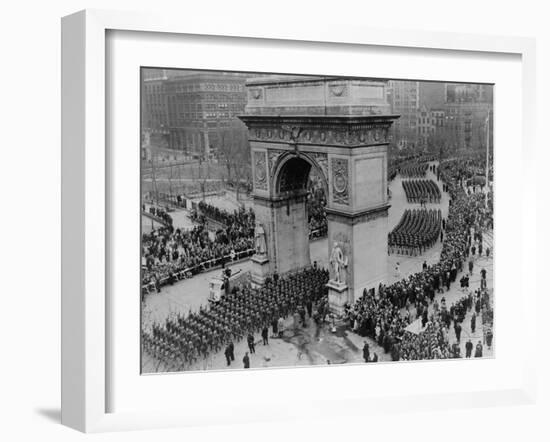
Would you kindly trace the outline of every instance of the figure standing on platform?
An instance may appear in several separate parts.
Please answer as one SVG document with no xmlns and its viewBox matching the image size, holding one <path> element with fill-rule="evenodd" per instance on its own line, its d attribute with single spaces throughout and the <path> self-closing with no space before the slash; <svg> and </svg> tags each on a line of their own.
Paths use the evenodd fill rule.
<svg viewBox="0 0 550 442">
<path fill-rule="evenodd" d="M 263 226 L 258 222 L 256 222 L 254 234 L 255 240 L 255 250 L 258 255 L 266 255 L 267 253 L 266 235 Z"/>
</svg>

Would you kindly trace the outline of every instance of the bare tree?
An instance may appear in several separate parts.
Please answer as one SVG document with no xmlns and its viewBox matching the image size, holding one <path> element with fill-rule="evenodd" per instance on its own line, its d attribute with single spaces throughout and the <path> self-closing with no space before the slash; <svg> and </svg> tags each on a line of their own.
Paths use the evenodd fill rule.
<svg viewBox="0 0 550 442">
<path fill-rule="evenodd" d="M 156 178 L 156 170 L 155 165 L 157 156 L 157 152 L 156 149 L 151 149 L 151 159 L 152 171 L 151 169 L 152 175 L 153 193 L 155 200 L 155 204 L 158 205 L 158 190 Z"/>
<path fill-rule="evenodd" d="M 250 175 L 250 149 L 246 133 L 239 125 L 238 123 L 234 123 L 218 132 L 218 139 L 219 143 L 218 148 L 219 156 L 227 172 L 227 180 L 233 183 L 235 187 L 237 201 L 239 200 L 240 188 Z"/>
<path fill-rule="evenodd" d="M 169 198 L 171 201 L 172 197 L 172 193 L 173 195 L 172 188 L 173 170 L 173 165 L 171 164 L 170 163 L 168 176 L 169 190 Z"/>
</svg>

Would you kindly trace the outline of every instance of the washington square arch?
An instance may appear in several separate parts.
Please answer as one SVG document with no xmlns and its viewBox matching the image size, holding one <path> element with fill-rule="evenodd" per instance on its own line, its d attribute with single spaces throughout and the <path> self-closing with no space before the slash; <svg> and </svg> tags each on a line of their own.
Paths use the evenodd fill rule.
<svg viewBox="0 0 550 442">
<path fill-rule="evenodd" d="M 254 209 L 256 214 L 255 253 L 252 259 L 252 281 L 261 286 L 267 277 L 276 272 L 280 274 L 296 271 L 311 265 L 308 235 L 308 220 L 306 202 L 308 176 L 313 169 L 322 177 L 327 200 L 328 248 L 330 279 L 328 283 L 330 308 L 335 312 L 342 312 L 345 303 L 353 303 L 365 289 L 376 287 L 387 278 L 388 232 L 387 161 L 389 128 L 398 116 L 391 114 L 386 98 L 386 80 L 372 79 L 274 76 L 247 80 L 247 103 L 244 115 L 239 117 L 247 126 L 251 151 Z"/>
</svg>

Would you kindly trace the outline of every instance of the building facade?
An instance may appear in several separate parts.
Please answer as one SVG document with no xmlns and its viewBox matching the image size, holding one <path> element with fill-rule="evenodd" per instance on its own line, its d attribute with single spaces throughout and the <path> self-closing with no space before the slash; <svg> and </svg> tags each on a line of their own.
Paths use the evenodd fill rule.
<svg viewBox="0 0 550 442">
<path fill-rule="evenodd" d="M 390 80 L 388 84 L 388 100 L 390 104 L 392 113 L 401 116 L 393 125 L 391 132 L 393 143 L 397 148 L 403 148 L 416 146 L 418 133 L 417 123 L 418 124 L 419 101 L 420 97 L 420 87 L 419 82 L 413 81 Z"/>
<path fill-rule="evenodd" d="M 192 157 L 207 158 L 214 158 L 220 155 L 224 144 L 242 142 L 246 140 L 246 127 L 236 117 L 243 113 L 246 103 L 246 97 L 245 84 L 246 76 L 242 75 L 211 72 L 204 72 L 185 75 L 171 78 L 164 81 L 164 91 L 167 115 L 168 143 L 169 148 L 183 151 Z"/>
<path fill-rule="evenodd" d="M 489 143 L 491 149 L 492 143 L 492 126 L 487 127 L 487 121 L 492 119 L 492 107 L 493 91 L 491 85 L 448 83 L 446 87 L 445 120 L 445 127 L 446 131 L 445 136 L 449 147 L 453 149 L 480 149 L 486 147 L 487 139 L 487 130 L 489 130 Z"/>
<path fill-rule="evenodd" d="M 142 133 L 157 134 L 167 133 L 167 108 L 165 100 L 164 86 L 165 78 L 158 77 L 156 78 L 144 79 L 142 83 L 142 110 L 141 114 L 142 120 Z"/>
<path fill-rule="evenodd" d="M 405 148 L 434 149 L 438 150 L 475 149 L 486 147 L 487 125 L 487 117 L 492 111 L 493 90 L 491 85 L 405 81 L 395 80 L 389 82 L 388 96 L 393 114 L 401 115 L 392 128 L 392 142 L 397 149 Z M 491 129 L 489 128 L 491 140 Z"/>
</svg>

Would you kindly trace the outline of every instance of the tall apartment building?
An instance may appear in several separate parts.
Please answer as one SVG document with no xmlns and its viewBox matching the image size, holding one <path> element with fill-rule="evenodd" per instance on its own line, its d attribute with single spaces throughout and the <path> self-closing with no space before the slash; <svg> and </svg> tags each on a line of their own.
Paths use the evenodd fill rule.
<svg viewBox="0 0 550 442">
<path fill-rule="evenodd" d="M 142 138 L 142 143 L 148 145 L 151 143 L 159 147 L 166 147 L 168 138 L 168 121 L 167 108 L 165 98 L 164 83 L 170 78 L 180 75 L 186 71 L 166 69 L 148 68 L 143 68 L 141 72 L 142 80 L 141 116 Z"/>
<path fill-rule="evenodd" d="M 151 78 L 147 79 L 143 79 L 142 86 L 142 106 L 141 117 L 142 131 L 150 134 L 167 134 L 167 113 L 164 89 L 164 83 L 166 78 L 161 77 Z"/>
<path fill-rule="evenodd" d="M 246 126 L 236 117 L 243 112 L 246 104 L 245 75 L 219 72 L 196 72 L 167 79 L 163 83 L 167 115 L 168 147 L 174 149 L 181 150 L 192 156 L 206 158 L 216 157 L 219 153 L 220 147 L 225 143 L 240 143 L 245 144 L 247 135 Z"/>
<path fill-rule="evenodd" d="M 446 83 L 440 82 L 436 82 L 420 81 L 419 84 L 419 106 L 420 108 L 424 106 L 429 109 L 438 109 L 442 108 L 446 101 Z"/>
<path fill-rule="evenodd" d="M 417 142 L 418 132 L 417 127 L 420 102 L 420 86 L 418 81 L 411 81 L 391 80 L 388 84 L 388 100 L 390 104 L 392 113 L 400 115 L 400 118 L 392 125 L 392 134 L 393 142 L 398 148 L 415 146 Z"/>
</svg>

